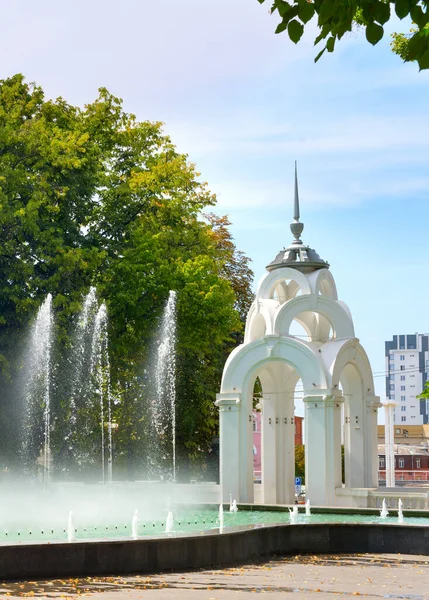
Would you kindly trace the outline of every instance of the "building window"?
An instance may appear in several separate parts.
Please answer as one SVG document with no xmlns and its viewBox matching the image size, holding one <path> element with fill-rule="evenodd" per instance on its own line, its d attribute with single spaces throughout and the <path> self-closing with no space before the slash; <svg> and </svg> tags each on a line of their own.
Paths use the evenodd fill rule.
<svg viewBox="0 0 429 600">
<path fill-rule="evenodd" d="M 404 474 L 402 473 L 399 474 L 399 479 L 400 481 L 404 481 Z"/>
<path fill-rule="evenodd" d="M 404 412 L 406 411 L 406 406 L 401 406 L 401 411 Z"/>
<path fill-rule="evenodd" d="M 395 390 L 395 384 L 390 384 L 390 390 Z"/>
<path fill-rule="evenodd" d="M 401 391 L 405 391 L 406 390 L 406 386 L 405 385 L 401 385 Z"/>
<path fill-rule="evenodd" d="M 402 395 L 401 396 L 401 401 L 405 402 L 406 400 L 406 396 Z"/>
<path fill-rule="evenodd" d="M 390 380 L 393 381 L 394 381 L 395 377 L 395 375 L 391 374 L 390 375 Z"/>
<path fill-rule="evenodd" d="M 401 371 L 405 370 L 405 366 L 403 365 L 401 365 L 400 368 Z"/>
<path fill-rule="evenodd" d="M 399 458 L 398 462 L 399 464 L 399 468 L 404 468 L 404 460 L 403 458 Z"/>
<path fill-rule="evenodd" d="M 401 422 L 405 422 L 406 421 L 406 417 L 405 416 L 401 416 Z"/>
<path fill-rule="evenodd" d="M 400 360 L 403 361 L 405 360 L 405 355 L 400 355 Z"/>
<path fill-rule="evenodd" d="M 379 458 L 379 467 L 380 469 L 384 468 L 385 464 L 385 462 L 384 458 L 380 457 Z"/>
<path fill-rule="evenodd" d="M 421 462 L 420 458 L 416 458 L 416 468 L 421 468 Z"/>
<path fill-rule="evenodd" d="M 405 375 L 401 375 L 400 378 L 401 381 L 405 381 Z"/>
</svg>

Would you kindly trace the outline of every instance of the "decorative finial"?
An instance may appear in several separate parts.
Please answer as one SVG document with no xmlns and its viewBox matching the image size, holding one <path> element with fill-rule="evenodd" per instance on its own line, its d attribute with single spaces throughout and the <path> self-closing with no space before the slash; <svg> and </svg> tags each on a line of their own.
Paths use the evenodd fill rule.
<svg viewBox="0 0 429 600">
<path fill-rule="evenodd" d="M 297 167 L 297 161 L 295 161 L 295 183 L 294 204 L 294 219 L 295 221 L 299 221 L 300 216 L 299 207 L 299 197 L 298 188 Z"/>
<path fill-rule="evenodd" d="M 297 161 L 295 161 L 295 183 L 294 206 L 294 221 L 290 224 L 290 228 L 293 235 L 295 239 L 293 240 L 292 244 L 302 244 L 300 237 L 304 227 L 304 224 L 299 221 L 300 216 L 299 207 L 298 179 L 297 174 Z"/>
</svg>

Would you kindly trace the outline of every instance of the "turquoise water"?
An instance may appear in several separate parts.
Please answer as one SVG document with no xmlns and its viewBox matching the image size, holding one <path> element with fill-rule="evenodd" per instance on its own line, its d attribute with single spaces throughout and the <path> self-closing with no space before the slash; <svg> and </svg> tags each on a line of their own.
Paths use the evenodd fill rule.
<svg viewBox="0 0 429 600">
<path fill-rule="evenodd" d="M 24 522 L 19 525 L 12 523 L 8 526 L 2 525 L 0 529 L 0 544 L 5 545 L 13 544 L 67 541 L 67 522 L 62 529 L 57 527 L 40 529 Z M 174 529 L 173 534 L 194 533 L 201 533 L 219 529 L 218 510 L 213 508 L 197 510 L 187 509 L 178 510 L 174 517 Z M 101 540 L 131 539 L 131 523 L 100 523 L 96 526 L 79 522 L 78 516 L 75 518 L 75 541 L 92 540 L 96 539 Z M 246 525 L 260 526 L 274 524 L 290 524 L 289 512 L 275 511 L 252 511 L 240 510 L 236 513 L 224 512 L 224 531 L 231 527 Z M 383 519 L 377 515 L 335 514 L 313 514 L 309 516 L 305 516 L 305 509 L 301 508 L 298 518 L 298 524 L 317 523 L 359 523 L 382 524 L 398 524 L 398 519 L 396 514 Z M 165 533 L 167 519 L 150 521 L 142 520 L 138 526 L 138 538 L 158 536 Z M 429 518 L 421 517 L 408 517 L 404 516 L 404 525 L 410 525 L 429 526 Z"/>
</svg>

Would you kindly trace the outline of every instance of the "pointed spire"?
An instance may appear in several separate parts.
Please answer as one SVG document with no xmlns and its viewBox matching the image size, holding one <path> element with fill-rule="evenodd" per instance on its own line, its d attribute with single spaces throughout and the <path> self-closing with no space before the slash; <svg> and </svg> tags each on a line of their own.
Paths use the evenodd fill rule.
<svg viewBox="0 0 429 600">
<path fill-rule="evenodd" d="M 315 250 L 304 244 L 300 237 L 305 225 L 300 222 L 299 197 L 298 189 L 297 160 L 295 162 L 294 199 L 294 216 L 290 228 L 292 233 L 295 238 L 289 246 L 280 251 L 274 259 L 267 267 L 267 271 L 273 271 L 274 269 L 286 267 L 296 269 L 303 273 L 309 273 L 318 269 L 329 268 L 329 263 L 321 259 Z"/>
<path fill-rule="evenodd" d="M 297 167 L 297 162 L 295 159 L 295 184 L 294 205 L 294 219 L 295 221 L 299 221 L 300 216 L 299 207 L 299 197 L 298 188 Z"/>
<path fill-rule="evenodd" d="M 295 161 L 295 182 L 294 205 L 294 221 L 290 225 L 291 231 L 295 238 L 292 244 L 302 244 L 300 237 L 304 227 L 304 224 L 300 223 L 299 218 L 300 218 L 299 203 L 298 183 L 297 170 L 297 161 Z"/>
</svg>

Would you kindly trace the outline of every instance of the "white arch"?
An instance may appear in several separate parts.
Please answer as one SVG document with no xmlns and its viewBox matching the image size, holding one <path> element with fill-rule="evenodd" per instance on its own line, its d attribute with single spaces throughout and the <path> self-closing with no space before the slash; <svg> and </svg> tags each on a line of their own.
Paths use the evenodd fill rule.
<svg viewBox="0 0 429 600">
<path fill-rule="evenodd" d="M 314 312 L 322 314 L 331 324 L 335 332 L 336 338 L 353 338 L 355 337 L 353 324 L 349 316 L 340 304 L 323 296 L 316 296 L 312 294 L 298 297 L 283 304 L 277 313 L 274 323 L 274 333 L 278 335 L 288 335 L 292 321 L 301 313 L 306 312 Z"/>
<path fill-rule="evenodd" d="M 278 302 L 274 300 L 262 300 L 256 299 L 253 303 L 249 311 L 246 321 L 244 343 L 250 342 L 260 338 L 264 335 L 273 333 L 273 328 L 274 316 L 279 306 Z M 262 325 L 261 316 L 264 322 L 264 328 Z"/>
<path fill-rule="evenodd" d="M 312 292 L 329 298 L 333 300 L 338 300 L 337 290 L 336 286 L 335 281 L 329 269 L 323 268 L 325 269 L 320 269 L 309 274 L 308 277 Z"/>
<path fill-rule="evenodd" d="M 279 360 L 287 363 L 299 373 L 305 389 L 310 391 L 316 388 L 326 388 L 327 379 L 324 367 L 319 355 L 305 342 L 291 338 L 287 338 L 275 336 L 265 336 L 265 338 L 238 347 L 228 358 L 223 374 L 221 388 L 221 393 L 241 393 L 244 382 L 248 379 L 249 373 L 261 367 L 264 363 Z"/>
<path fill-rule="evenodd" d="M 261 299 L 267 299 L 271 298 L 274 289 L 281 281 L 290 280 L 296 282 L 300 289 L 302 294 L 311 294 L 311 288 L 306 275 L 295 269 L 286 267 L 282 267 L 267 273 L 261 280 L 258 285 L 257 293 L 257 297 Z"/>
<path fill-rule="evenodd" d="M 352 364 L 356 369 L 362 379 L 363 391 L 364 395 L 374 395 L 374 385 L 371 367 L 368 357 L 364 349 L 356 338 L 351 340 L 340 342 L 336 352 L 335 360 L 329 369 L 331 377 L 332 387 L 339 386 L 342 373 L 347 364 Z M 326 347 L 333 342 L 329 342 L 322 347 L 322 356 Z"/>
</svg>

